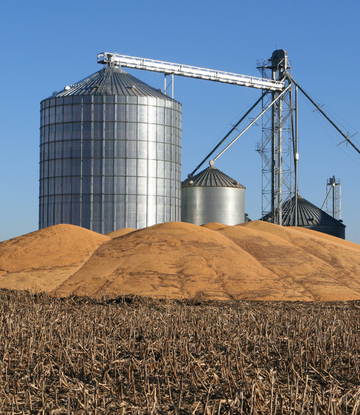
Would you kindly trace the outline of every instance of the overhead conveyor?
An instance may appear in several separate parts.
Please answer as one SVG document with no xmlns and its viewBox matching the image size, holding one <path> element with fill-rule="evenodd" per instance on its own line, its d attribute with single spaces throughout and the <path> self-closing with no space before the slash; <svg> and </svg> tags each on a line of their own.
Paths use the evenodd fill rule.
<svg viewBox="0 0 360 415">
<path fill-rule="evenodd" d="M 163 73 L 167 75 L 173 75 L 182 76 L 230 84 L 271 91 L 283 91 L 286 82 L 244 75 L 216 70 L 174 63 L 123 55 L 115 53 L 103 52 L 98 54 L 98 63 L 103 64 L 150 71 Z"/>
</svg>

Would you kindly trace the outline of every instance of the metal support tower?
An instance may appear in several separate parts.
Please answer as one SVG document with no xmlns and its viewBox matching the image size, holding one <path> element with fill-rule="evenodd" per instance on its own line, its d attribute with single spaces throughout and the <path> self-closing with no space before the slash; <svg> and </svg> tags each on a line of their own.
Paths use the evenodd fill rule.
<svg viewBox="0 0 360 415">
<path fill-rule="evenodd" d="M 326 213 L 332 216 L 337 220 L 341 220 L 341 185 L 340 180 L 335 178 L 333 175 L 332 177 L 328 179 L 326 187 L 326 198 L 323 207 L 326 202 Z"/>
<path fill-rule="evenodd" d="M 293 115 L 296 110 L 293 100 L 292 88 L 289 88 L 288 92 L 281 97 L 272 108 L 272 110 L 265 113 L 262 119 L 262 140 L 257 145 L 256 149 L 262 157 L 262 217 L 270 213 L 272 223 L 282 225 L 282 207 L 284 202 L 291 199 L 295 196 L 295 182 L 294 151 L 298 158 L 297 148 L 297 144 L 296 132 L 293 127 Z M 286 51 L 282 50 L 276 50 L 272 55 L 271 59 L 259 62 L 257 66 L 263 77 L 274 80 L 283 81 L 285 71 L 291 71 Z M 262 105 L 265 109 L 268 105 L 269 101 L 274 100 L 279 93 L 274 91 L 270 94 L 265 95 Z M 285 78 L 286 85 L 289 86 L 291 81 Z M 293 220 L 295 225 L 296 220 L 295 215 Z M 295 208 L 292 210 L 295 214 Z"/>
</svg>

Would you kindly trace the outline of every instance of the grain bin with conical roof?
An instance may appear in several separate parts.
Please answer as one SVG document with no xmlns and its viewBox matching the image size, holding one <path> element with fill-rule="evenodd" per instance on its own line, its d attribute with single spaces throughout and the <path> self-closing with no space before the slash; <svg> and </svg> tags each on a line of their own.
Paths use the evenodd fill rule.
<svg viewBox="0 0 360 415">
<path fill-rule="evenodd" d="M 40 228 L 60 223 L 75 224 L 103 234 L 125 227 L 141 228 L 164 222 L 180 220 L 181 172 L 181 104 L 115 66 L 106 66 L 101 70 L 81 81 L 69 86 L 41 102 L 40 185 L 40 201 L 39 224 Z"/>
<path fill-rule="evenodd" d="M 200 225 L 212 222 L 216 222 L 231 226 L 245 222 L 245 187 L 213 166 L 209 167 L 198 174 L 182 182 L 181 197 L 181 215 L 182 221 Z"/>
<path fill-rule="evenodd" d="M 345 230 L 346 226 L 340 221 L 331 216 L 298 194 L 297 201 L 297 226 L 303 228 L 309 229 L 328 234 L 345 240 Z M 282 206 L 283 215 L 282 220 L 283 226 L 295 226 L 295 195 L 294 197 L 284 202 Z M 269 213 L 262 218 L 262 220 L 271 222 L 271 214 Z"/>
</svg>

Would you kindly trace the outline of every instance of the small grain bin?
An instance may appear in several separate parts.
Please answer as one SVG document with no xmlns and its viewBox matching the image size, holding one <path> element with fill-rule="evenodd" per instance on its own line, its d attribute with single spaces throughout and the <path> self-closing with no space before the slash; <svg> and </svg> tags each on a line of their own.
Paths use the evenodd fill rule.
<svg viewBox="0 0 360 415">
<path fill-rule="evenodd" d="M 324 233 L 344 239 L 345 239 L 345 230 L 346 226 L 340 221 L 331 216 L 324 211 L 320 209 L 304 198 L 298 195 L 297 200 L 297 213 L 298 221 L 297 226 L 304 228 L 313 230 Z M 282 226 L 295 226 L 295 196 L 289 200 L 283 203 L 282 208 L 283 213 L 282 220 Z M 270 213 L 261 219 L 269 222 L 271 219 Z"/>
<path fill-rule="evenodd" d="M 212 222 L 216 222 L 228 225 L 234 225 L 245 222 L 245 187 L 216 168 L 212 165 L 193 177 L 190 177 L 182 183 L 181 196 L 181 220 L 185 222 L 201 225 Z"/>
</svg>

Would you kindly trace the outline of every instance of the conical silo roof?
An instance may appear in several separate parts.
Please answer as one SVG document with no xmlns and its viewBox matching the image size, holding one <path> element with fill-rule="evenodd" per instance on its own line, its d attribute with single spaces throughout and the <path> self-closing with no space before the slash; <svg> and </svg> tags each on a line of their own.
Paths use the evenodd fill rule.
<svg viewBox="0 0 360 415">
<path fill-rule="evenodd" d="M 245 189 L 245 187 L 224 173 L 219 170 L 214 166 L 210 166 L 194 176 L 189 178 L 182 182 L 182 188 L 191 187 L 225 187 L 240 188 Z"/>
<path fill-rule="evenodd" d="M 168 100 L 173 100 L 173 99 L 159 90 L 150 86 L 118 67 L 105 67 L 99 71 L 80 81 L 74 84 L 67 86 L 60 92 L 53 94 L 53 97 L 59 97 L 77 95 L 111 95 L 126 96 L 149 97 L 153 97 Z"/>
<path fill-rule="evenodd" d="M 317 227 L 315 226 L 324 227 L 335 226 L 346 227 L 343 223 L 333 217 L 317 207 L 313 204 L 304 198 L 298 195 L 297 207 L 298 226 L 309 227 Z M 283 214 L 282 218 L 282 222 L 283 226 L 294 226 L 295 210 L 295 195 L 293 198 L 285 202 L 282 207 Z M 263 219 L 267 221 L 270 220 L 270 214 L 264 216 Z"/>
</svg>

